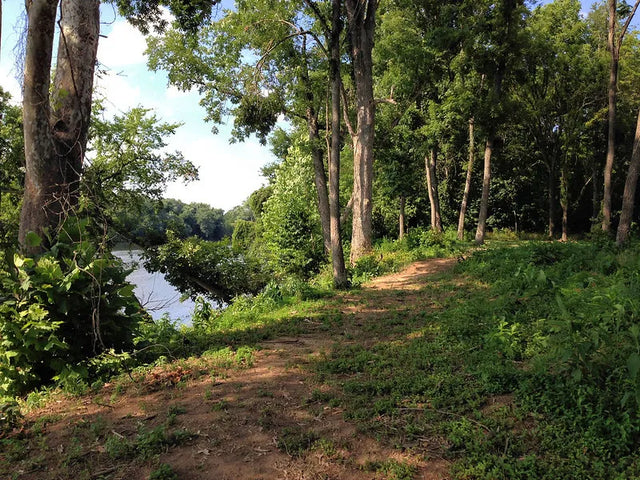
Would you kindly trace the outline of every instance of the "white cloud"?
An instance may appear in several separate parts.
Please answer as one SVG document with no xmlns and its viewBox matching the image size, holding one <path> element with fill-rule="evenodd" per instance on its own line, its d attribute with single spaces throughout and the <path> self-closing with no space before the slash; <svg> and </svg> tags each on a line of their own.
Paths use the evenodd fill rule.
<svg viewBox="0 0 640 480">
<path fill-rule="evenodd" d="M 186 138 L 191 135 L 178 133 L 171 143 L 172 148 L 181 148 L 184 156 L 198 166 L 200 170 L 200 180 L 187 185 L 177 182 L 170 185 L 167 190 L 166 196 L 172 198 L 178 198 L 186 202 L 202 202 L 207 203 L 217 208 L 228 210 L 241 203 L 255 190 L 264 184 L 265 180 L 260 173 L 260 168 L 272 158 L 267 149 L 256 142 L 232 144 L 228 144 L 226 139 L 221 136 L 198 137 L 190 141 Z"/>
<path fill-rule="evenodd" d="M 110 113 L 118 113 L 137 106 L 142 102 L 141 98 L 142 94 L 140 86 L 137 85 L 135 81 L 126 76 L 109 73 L 104 76 L 96 79 L 95 87 L 97 93 L 105 98 L 105 106 Z"/>
<path fill-rule="evenodd" d="M 10 93 L 12 97 L 12 102 L 17 104 L 21 102 L 22 96 L 21 86 L 16 78 L 15 79 L 16 75 L 13 67 L 4 63 L 0 65 L 0 76 L 3 80 L 0 82 L 0 86 L 6 91 Z"/>
<path fill-rule="evenodd" d="M 120 67 L 146 63 L 146 57 L 144 53 L 146 49 L 146 42 L 145 38 L 139 31 L 124 20 L 119 20 L 111 25 L 111 30 L 106 34 L 106 38 L 101 38 L 99 43 L 98 52 L 98 60 L 109 69 L 116 69 Z"/>
</svg>

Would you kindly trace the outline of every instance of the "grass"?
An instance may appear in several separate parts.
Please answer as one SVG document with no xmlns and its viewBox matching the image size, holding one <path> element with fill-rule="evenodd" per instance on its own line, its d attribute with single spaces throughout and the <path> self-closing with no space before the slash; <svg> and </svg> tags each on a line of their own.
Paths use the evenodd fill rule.
<svg viewBox="0 0 640 480">
<path fill-rule="evenodd" d="M 225 312 L 196 322 L 198 327 L 181 331 L 160 322 L 150 337 L 165 341 L 171 355 L 153 361 L 155 366 L 131 370 L 134 380 L 157 372 L 161 388 L 179 388 L 185 379 L 210 374 L 214 379 L 253 365 L 261 340 L 313 332 L 333 337 L 337 342 L 325 356 L 311 358 L 306 366 L 318 386 L 303 403 L 313 412 L 339 407 L 346 419 L 356 424 L 359 432 L 402 451 L 451 461 L 451 478 L 470 480 L 621 479 L 640 478 L 640 303 L 640 247 L 634 246 L 622 251 L 605 242 L 550 243 L 510 239 L 494 242 L 458 264 L 454 271 L 432 277 L 417 291 L 378 292 L 364 289 L 328 296 L 321 287 L 292 287 L 286 296 L 278 288 L 251 300 L 242 300 Z M 168 407 L 167 424 L 124 439 L 109 434 L 99 418 L 80 433 L 104 444 L 108 454 L 117 459 L 152 458 L 165 447 L 188 441 L 190 434 L 168 428 L 177 415 L 186 414 L 177 402 Z M 305 427 L 280 430 L 276 439 L 279 450 L 297 458 L 309 451 L 323 451 L 328 458 L 336 455 L 336 445 Z M 406 261 L 426 255 L 427 248 L 441 248 L 455 254 L 457 247 L 431 245 L 439 239 L 417 237 L 419 250 L 388 251 L 365 261 L 356 277 L 361 278 L 399 268 Z M 362 466 L 380 478 L 415 479 L 416 466 L 391 460 Z M 20 439 L 1 439 L 4 459 L 20 458 L 34 444 Z M 260 427 L 272 428 L 274 412 L 266 406 L 259 414 Z M 345 300 L 359 306 L 360 317 L 342 313 Z M 213 410 L 226 411 L 232 405 L 221 398 L 210 405 Z M 124 375 L 119 396 L 137 384 Z M 36 435 L 44 435 L 47 417 L 32 427 Z M 68 462 L 79 461 L 82 452 L 69 450 Z M 273 399 L 273 391 L 259 390 L 259 398 Z M 185 361 L 171 358 L 197 354 Z M 214 399 L 210 389 L 204 400 Z M 169 387 L 166 379 L 178 378 Z"/>
<path fill-rule="evenodd" d="M 385 318 L 367 324 L 369 330 L 362 335 L 385 340 L 371 344 L 363 337 L 350 344 L 338 345 L 315 365 L 316 374 L 324 381 L 340 389 L 346 419 L 357 422 L 361 430 L 399 449 L 412 449 L 428 438 L 444 438 L 439 455 L 453 461 L 453 475 L 461 479 L 578 479 L 637 478 L 640 474 L 637 450 L 640 445 L 638 357 L 639 345 L 640 251 L 634 248 L 621 253 L 610 245 L 529 242 L 506 246 L 498 243 L 459 265 L 456 271 L 429 285 L 429 295 L 442 299 L 440 308 L 423 315 L 414 310 L 386 314 Z M 391 326 L 400 320 L 405 338 L 389 335 Z"/>
</svg>

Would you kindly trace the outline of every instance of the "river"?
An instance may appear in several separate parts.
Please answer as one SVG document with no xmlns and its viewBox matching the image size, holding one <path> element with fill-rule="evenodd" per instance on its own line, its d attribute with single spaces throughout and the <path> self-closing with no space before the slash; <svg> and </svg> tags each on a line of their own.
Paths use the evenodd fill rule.
<svg viewBox="0 0 640 480">
<path fill-rule="evenodd" d="M 182 302 L 180 300 L 181 295 L 165 278 L 163 274 L 158 272 L 154 273 L 149 272 L 145 269 L 141 260 L 142 251 L 135 249 L 118 249 L 111 252 L 116 256 L 124 261 L 127 266 L 133 265 L 135 269 L 126 279 L 135 286 L 134 293 L 144 307 L 155 320 L 160 319 L 166 312 L 172 320 L 179 323 L 189 325 L 195 304 L 192 300 L 188 299 Z"/>
</svg>

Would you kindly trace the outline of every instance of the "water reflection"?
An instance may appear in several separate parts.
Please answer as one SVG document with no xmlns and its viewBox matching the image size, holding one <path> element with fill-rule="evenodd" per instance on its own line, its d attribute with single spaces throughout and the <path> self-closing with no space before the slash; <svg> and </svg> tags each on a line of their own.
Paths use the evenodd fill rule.
<svg viewBox="0 0 640 480">
<path fill-rule="evenodd" d="M 171 319 L 184 324 L 190 324 L 195 303 L 189 299 L 180 303 L 180 294 L 165 278 L 163 274 L 158 272 L 154 273 L 149 272 L 145 269 L 141 260 L 142 251 L 135 249 L 119 249 L 111 252 L 116 256 L 124 261 L 128 266 L 134 265 L 135 269 L 126 279 L 135 286 L 134 292 L 137 298 L 154 319 L 160 319 L 166 312 Z"/>
</svg>

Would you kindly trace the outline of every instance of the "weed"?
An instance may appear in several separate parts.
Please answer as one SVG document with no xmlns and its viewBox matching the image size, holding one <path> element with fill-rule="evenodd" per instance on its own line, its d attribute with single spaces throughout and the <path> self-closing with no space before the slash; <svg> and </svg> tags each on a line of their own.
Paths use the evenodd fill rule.
<svg viewBox="0 0 640 480">
<path fill-rule="evenodd" d="M 170 465 L 162 463 L 148 475 L 148 480 L 179 480 L 178 476 Z"/>
<path fill-rule="evenodd" d="M 230 405 L 229 401 L 224 399 L 222 399 L 217 402 L 213 404 L 211 408 L 213 412 L 214 411 L 225 411 L 229 409 Z"/>
<path fill-rule="evenodd" d="M 137 435 L 133 441 L 129 440 L 121 435 L 113 435 L 108 438 L 105 444 L 105 450 L 110 457 L 115 459 L 128 458 L 136 456 L 144 460 L 148 459 L 161 452 L 171 446 L 180 445 L 193 438 L 194 434 L 186 430 L 176 430 L 172 432 L 168 432 L 166 426 L 162 425 L 149 430 L 140 429 Z"/>
<path fill-rule="evenodd" d="M 417 472 L 417 469 L 413 466 L 404 462 L 399 462 L 395 460 L 389 460 L 382 462 L 367 462 L 364 467 L 365 470 L 384 474 L 388 480 L 412 480 Z"/>
<path fill-rule="evenodd" d="M 266 390 L 262 389 L 259 389 L 258 392 L 258 396 L 262 398 L 274 398 L 274 396 L 273 392 Z"/>
<path fill-rule="evenodd" d="M 314 442 L 319 438 L 315 432 L 311 431 L 304 431 L 298 427 L 286 427 L 281 433 L 277 441 L 277 447 L 282 451 L 293 457 L 298 457 L 313 446 Z"/>
<path fill-rule="evenodd" d="M 132 456 L 135 452 L 135 447 L 127 438 L 120 435 L 114 434 L 108 437 L 104 445 L 105 450 L 109 457 L 113 459 L 123 459 Z"/>
<path fill-rule="evenodd" d="M 313 443 L 312 450 L 320 453 L 324 456 L 328 458 L 333 458 L 337 456 L 338 450 L 334 442 L 328 439 L 324 438 L 320 438 Z"/>
</svg>

